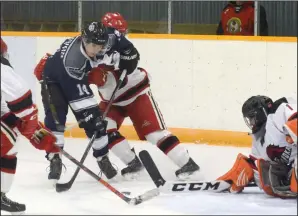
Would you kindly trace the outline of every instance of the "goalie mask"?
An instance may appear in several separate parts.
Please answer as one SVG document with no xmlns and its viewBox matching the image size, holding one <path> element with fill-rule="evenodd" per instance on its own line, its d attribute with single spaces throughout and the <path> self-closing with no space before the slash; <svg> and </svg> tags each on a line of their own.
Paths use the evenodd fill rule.
<svg viewBox="0 0 298 216">
<path fill-rule="evenodd" d="M 252 133 L 255 133 L 259 131 L 259 130 L 262 126 L 267 120 L 267 116 L 271 107 L 272 107 L 273 103 L 272 99 L 266 96 L 257 95 L 259 96 L 254 96 L 250 97 L 247 101 L 246 100 L 242 107 L 242 112 L 244 120 L 247 125 L 252 131 Z"/>
</svg>

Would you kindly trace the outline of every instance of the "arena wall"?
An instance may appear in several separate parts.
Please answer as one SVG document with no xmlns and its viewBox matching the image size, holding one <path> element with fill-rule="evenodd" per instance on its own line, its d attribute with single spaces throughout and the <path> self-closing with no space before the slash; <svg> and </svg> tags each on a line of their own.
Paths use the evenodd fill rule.
<svg viewBox="0 0 298 216">
<path fill-rule="evenodd" d="M 252 37 L 230 36 L 190 35 L 161 35 L 132 34 L 128 36 L 138 49 L 141 55 L 141 60 L 139 66 L 144 68 L 151 74 L 152 82 L 152 90 L 169 130 L 175 133 L 182 142 L 201 143 L 250 147 L 250 138 L 247 133 L 248 129 L 243 120 L 241 113 L 241 105 L 249 96 L 257 94 L 264 94 L 276 99 L 283 96 L 297 98 L 297 38 L 287 37 Z M 34 67 L 45 53 L 53 53 L 66 38 L 78 35 L 78 33 L 52 33 L 30 32 L 1 32 L 1 36 L 7 42 L 11 61 L 16 71 L 28 82 L 34 93 L 34 99 L 40 109 L 39 118 L 44 119 L 43 108 L 40 95 L 40 85 L 36 80 L 33 74 Z M 120 131 L 129 139 L 134 140 L 138 139 L 130 120 L 126 119 Z M 77 127 L 65 133 L 67 137 L 85 137 L 84 132 Z M 75 124 L 75 118 L 70 111 L 67 120 L 68 125 Z M 96 87 L 92 86 L 97 99 L 101 100 L 96 92 Z"/>
</svg>

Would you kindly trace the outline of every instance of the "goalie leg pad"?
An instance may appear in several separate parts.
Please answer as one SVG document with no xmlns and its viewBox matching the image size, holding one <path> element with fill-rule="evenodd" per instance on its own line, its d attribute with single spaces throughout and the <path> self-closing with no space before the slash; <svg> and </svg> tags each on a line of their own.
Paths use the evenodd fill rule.
<svg viewBox="0 0 298 216">
<path fill-rule="evenodd" d="M 270 181 L 269 178 L 269 173 L 270 163 L 262 159 L 258 159 L 256 162 L 257 167 L 259 174 L 259 181 L 261 189 L 267 194 L 271 196 L 274 196 L 274 193 L 271 187 Z"/>
<path fill-rule="evenodd" d="M 290 190 L 295 193 L 297 193 L 297 187 L 298 189 L 297 182 L 297 169 L 293 168 L 291 173 L 290 186 Z"/>
<path fill-rule="evenodd" d="M 228 182 L 232 184 L 231 185 L 230 192 L 234 193 L 238 193 L 242 191 L 246 185 L 248 185 L 253 179 L 254 174 L 253 171 L 253 167 L 251 163 L 249 161 L 250 159 L 244 155 L 240 153 L 239 153 L 235 162 L 232 168 L 225 174 L 217 179 L 218 180 L 223 180 Z"/>
<path fill-rule="evenodd" d="M 297 156 L 295 159 L 291 173 L 290 182 L 290 189 L 292 192 L 297 193 L 298 188 L 297 183 L 298 180 L 297 175 Z"/>
</svg>

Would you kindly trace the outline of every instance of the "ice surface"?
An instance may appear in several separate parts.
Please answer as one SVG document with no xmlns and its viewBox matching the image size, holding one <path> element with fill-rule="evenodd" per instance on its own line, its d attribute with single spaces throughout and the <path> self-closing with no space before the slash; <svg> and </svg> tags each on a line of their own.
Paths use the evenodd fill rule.
<svg viewBox="0 0 298 216">
<path fill-rule="evenodd" d="M 152 199 L 137 206 L 130 206 L 93 179 L 82 170 L 73 186 L 69 191 L 61 193 L 57 193 L 51 184 L 47 179 L 47 174 L 46 169 L 48 165 L 44 152 L 36 150 L 25 140 L 21 138 L 19 143 L 18 165 L 17 172 L 14 183 L 11 190 L 8 194 L 10 198 L 22 203 L 26 203 L 27 209 L 26 214 L 34 214 L 103 215 L 124 214 L 129 215 L 180 214 L 222 214 L 220 215 L 242 214 L 293 215 L 297 214 L 297 200 L 283 200 L 266 196 L 257 188 L 246 188 L 242 194 L 219 194 L 202 192 L 198 192 L 179 194 L 162 194 Z M 205 180 L 212 180 L 221 175 L 231 167 L 239 151 L 248 155 L 249 148 L 218 147 L 203 145 L 182 144 L 189 149 L 189 153 L 201 167 L 201 173 Z M 177 168 L 174 164 L 155 147 L 146 142 L 130 142 L 135 148 L 137 153 L 143 149 L 147 149 L 151 154 L 159 167 L 164 177 L 168 180 L 175 180 L 174 172 Z M 155 187 L 144 170 L 138 181 L 127 181 L 118 176 L 118 179 L 110 183 L 120 191 L 130 191 L 132 197 Z M 88 141 L 85 139 L 72 139 L 68 138 L 66 142 L 65 150 L 80 160 Z M 63 174 L 59 182 L 65 182 L 69 180 L 76 167 L 69 161 L 65 158 L 62 159 L 68 170 Z M 84 164 L 96 173 L 100 172 L 91 152 Z M 111 152 L 111 160 L 120 169 L 125 166 Z M 3 215 L 8 213 L 0 211 Z"/>
</svg>

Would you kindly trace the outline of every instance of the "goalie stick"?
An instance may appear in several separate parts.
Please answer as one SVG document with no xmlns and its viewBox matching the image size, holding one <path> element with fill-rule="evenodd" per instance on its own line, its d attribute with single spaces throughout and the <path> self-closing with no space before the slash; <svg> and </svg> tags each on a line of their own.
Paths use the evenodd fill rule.
<svg viewBox="0 0 298 216">
<path fill-rule="evenodd" d="M 59 192 L 68 191 L 72 186 L 79 173 L 80 169 L 78 166 L 77 168 L 73 175 L 69 181 L 65 183 L 56 183 L 56 191 Z M 110 99 L 106 109 L 105 110 L 103 114 L 103 119 L 105 119 L 107 115 L 114 100 L 116 93 L 120 87 L 127 73 L 126 69 L 125 71 L 124 69 L 123 72 L 122 72 L 116 87 L 115 88 Z M 90 150 L 95 139 L 97 134 L 94 134 L 88 144 L 80 161 L 80 163 L 82 163 L 83 164 Z"/>
<path fill-rule="evenodd" d="M 160 191 L 161 192 L 167 193 L 172 192 L 185 192 L 206 191 L 221 192 L 226 191 L 230 188 L 231 184 L 227 182 L 222 180 L 206 181 L 200 181 L 194 182 L 196 181 L 186 182 L 168 182 L 163 178 L 156 165 L 148 151 L 144 150 L 139 153 L 139 156 L 144 166 L 152 180 Z M 246 187 L 252 187 L 256 186 L 255 184 L 251 184 Z"/>
<path fill-rule="evenodd" d="M 131 205 L 137 205 L 143 202 L 151 199 L 159 195 L 159 190 L 156 188 L 150 190 L 140 195 L 133 198 L 131 198 L 125 195 L 119 191 L 107 182 L 93 172 L 92 171 L 77 160 L 64 150 L 60 148 L 61 153 L 66 157 L 72 162 L 78 166 L 79 168 L 83 170 L 93 178 L 103 185 L 108 189 L 118 196 L 120 198 L 127 203 Z"/>
</svg>

